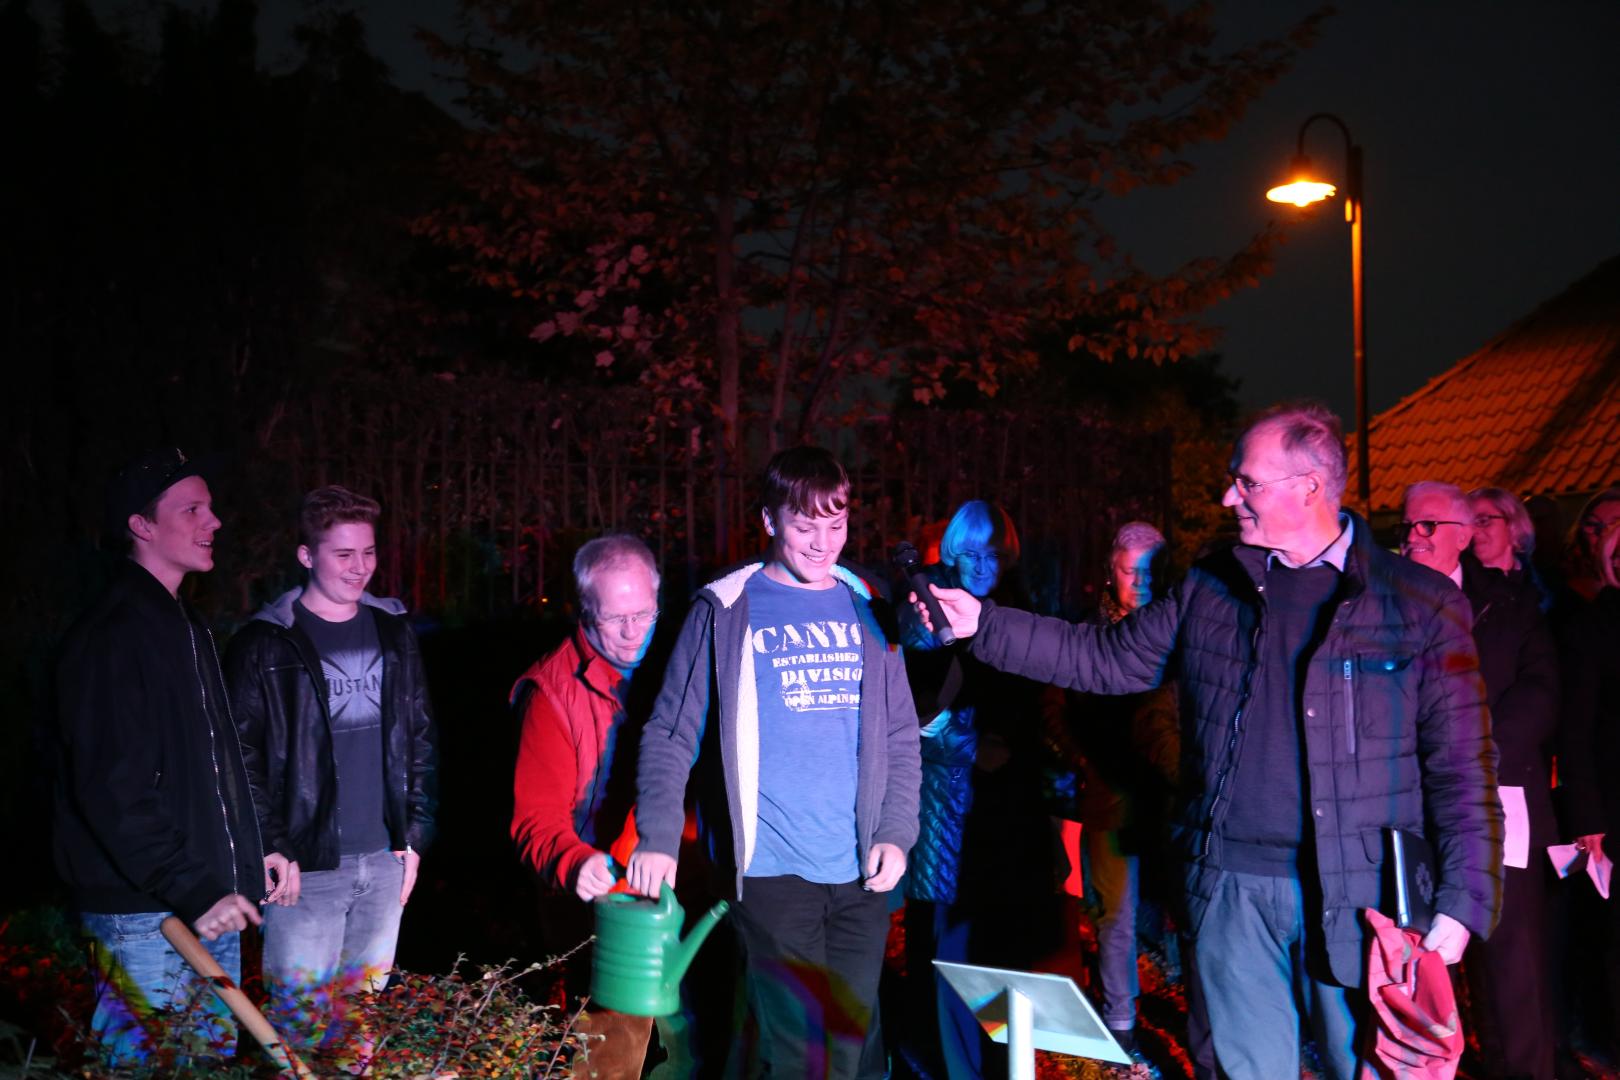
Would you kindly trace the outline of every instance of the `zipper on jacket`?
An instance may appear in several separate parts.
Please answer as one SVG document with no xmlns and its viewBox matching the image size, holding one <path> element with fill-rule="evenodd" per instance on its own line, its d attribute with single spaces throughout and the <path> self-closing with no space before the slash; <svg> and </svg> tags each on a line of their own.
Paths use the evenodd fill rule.
<svg viewBox="0 0 1620 1080">
<path fill-rule="evenodd" d="M 316 666 L 311 668 L 303 650 L 295 640 L 290 645 L 299 659 L 300 665 L 312 680 L 326 726 L 329 740 L 334 744 L 331 763 L 334 783 L 334 792 L 342 792 L 342 782 L 338 766 L 328 692 L 328 686 L 321 663 L 321 658 L 313 643 L 309 642 L 311 651 L 316 656 Z M 333 797 L 334 823 L 337 839 L 337 852 L 340 864 L 342 856 L 342 803 Z"/>
<path fill-rule="evenodd" d="M 211 717 L 208 712 L 206 682 L 201 669 L 194 628 L 182 605 L 181 614 L 186 623 L 194 661 L 194 672 L 198 679 L 204 718 L 208 727 L 210 757 L 214 772 L 216 795 L 231 857 L 232 893 L 240 894 L 236 846 L 222 789 L 216 742 L 216 731 Z"/>
<path fill-rule="evenodd" d="M 229 694 L 227 690 L 221 694 L 221 701 L 233 735 L 233 745 L 236 750 L 237 761 L 241 768 L 241 774 L 248 786 L 248 795 L 252 812 L 251 817 L 261 859 L 268 854 L 263 841 L 262 828 L 259 822 L 257 802 L 253 798 L 252 781 L 245 764 L 241 749 L 240 738 L 240 731 L 235 722 L 229 699 Z M 210 629 L 203 627 L 208 638 L 215 672 L 218 678 L 218 684 L 223 690 L 225 682 L 216 644 Z"/>
<path fill-rule="evenodd" d="M 1346 735 L 1348 753 L 1353 757 L 1356 753 L 1356 722 L 1354 698 L 1353 662 L 1346 658 L 1343 662 L 1343 686 L 1345 709 Z"/>
</svg>

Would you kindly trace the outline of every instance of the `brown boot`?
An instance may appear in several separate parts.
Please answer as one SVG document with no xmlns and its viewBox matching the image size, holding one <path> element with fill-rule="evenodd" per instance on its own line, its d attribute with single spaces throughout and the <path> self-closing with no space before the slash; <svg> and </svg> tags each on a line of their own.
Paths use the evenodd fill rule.
<svg viewBox="0 0 1620 1080">
<path fill-rule="evenodd" d="M 652 1018 L 633 1016 L 604 1009 L 589 1008 L 577 1021 L 576 1030 L 588 1037 L 588 1056 L 576 1063 L 572 1074 L 577 1080 L 639 1080 L 652 1029 Z"/>
</svg>

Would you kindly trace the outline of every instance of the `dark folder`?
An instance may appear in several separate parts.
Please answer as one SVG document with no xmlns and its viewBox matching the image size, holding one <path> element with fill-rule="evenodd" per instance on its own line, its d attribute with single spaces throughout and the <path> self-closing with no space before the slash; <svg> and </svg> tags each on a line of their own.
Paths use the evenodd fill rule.
<svg viewBox="0 0 1620 1080">
<path fill-rule="evenodd" d="M 1438 874 L 1433 848 L 1423 836 L 1395 828 L 1385 828 L 1390 842 L 1395 910 L 1392 914 L 1398 926 L 1426 934 L 1431 927 L 1436 913 L 1435 902 L 1438 885 Z"/>
</svg>

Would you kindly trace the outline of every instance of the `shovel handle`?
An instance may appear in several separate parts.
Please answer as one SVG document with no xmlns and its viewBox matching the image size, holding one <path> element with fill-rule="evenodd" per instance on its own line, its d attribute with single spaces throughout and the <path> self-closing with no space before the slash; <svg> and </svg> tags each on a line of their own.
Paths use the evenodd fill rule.
<svg viewBox="0 0 1620 1080">
<path fill-rule="evenodd" d="M 300 1080 L 317 1080 L 316 1076 L 280 1038 L 274 1028 L 247 996 L 224 971 L 215 959 L 180 918 L 171 915 L 162 922 L 161 929 L 164 936 L 194 970 L 207 981 L 214 992 L 265 1050 L 278 1067 Z"/>
</svg>

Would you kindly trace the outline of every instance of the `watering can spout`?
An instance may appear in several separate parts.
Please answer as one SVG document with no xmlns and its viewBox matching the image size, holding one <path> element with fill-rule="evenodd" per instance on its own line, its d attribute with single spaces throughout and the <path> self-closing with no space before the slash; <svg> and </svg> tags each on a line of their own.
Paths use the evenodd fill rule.
<svg viewBox="0 0 1620 1080">
<path fill-rule="evenodd" d="M 722 900 L 717 903 L 694 924 L 685 939 L 681 941 L 671 957 L 670 975 L 677 982 L 683 978 L 696 953 L 710 933 L 729 909 L 729 904 Z"/>
</svg>

